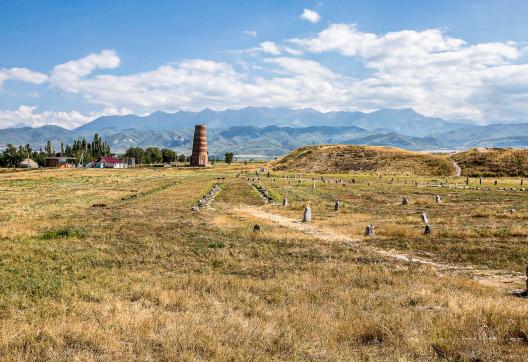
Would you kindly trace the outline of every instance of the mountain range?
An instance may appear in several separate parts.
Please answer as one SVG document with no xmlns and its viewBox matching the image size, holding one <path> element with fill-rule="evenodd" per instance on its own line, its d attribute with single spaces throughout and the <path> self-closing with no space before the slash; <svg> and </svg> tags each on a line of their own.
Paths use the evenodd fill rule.
<svg viewBox="0 0 528 362">
<path fill-rule="evenodd" d="M 10 144 L 29 144 L 38 149 L 49 140 L 57 146 L 61 142 L 70 143 L 75 139 L 81 137 L 91 138 L 96 131 L 109 142 L 114 152 L 120 153 L 132 146 L 147 147 L 151 146 L 171 148 L 178 152 L 189 154 L 192 146 L 194 124 L 207 124 L 210 155 L 218 155 L 230 151 L 238 155 L 258 155 L 268 157 L 278 156 L 298 147 L 311 144 L 331 144 L 335 143 L 391 146 L 414 150 L 462 149 L 479 146 L 494 147 L 528 147 L 528 123 L 479 125 L 469 120 L 459 120 L 449 121 L 438 118 L 424 116 L 411 109 L 384 109 L 370 113 L 340 111 L 323 113 L 312 109 L 295 110 L 286 108 L 249 107 L 238 110 L 215 111 L 207 108 L 199 112 L 182 112 L 172 113 L 156 112 L 146 116 L 129 115 L 100 117 L 76 129 L 70 130 L 52 125 L 35 128 L 28 127 L 0 129 L 0 147 Z"/>
</svg>

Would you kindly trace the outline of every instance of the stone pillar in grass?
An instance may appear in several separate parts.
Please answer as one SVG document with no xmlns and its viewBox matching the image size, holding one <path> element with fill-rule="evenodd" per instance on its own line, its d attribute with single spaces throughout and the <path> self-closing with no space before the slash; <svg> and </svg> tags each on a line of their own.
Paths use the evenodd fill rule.
<svg viewBox="0 0 528 362">
<path fill-rule="evenodd" d="M 314 181 L 312 184 L 312 190 L 315 190 L 316 186 Z"/>
<path fill-rule="evenodd" d="M 312 212 L 310 207 L 306 207 L 304 210 L 303 217 L 303 222 L 310 223 L 312 220 Z"/>
<path fill-rule="evenodd" d="M 405 197 L 403 197 L 402 200 L 402 205 L 408 205 L 409 202 L 407 198 Z"/>
<path fill-rule="evenodd" d="M 340 202 L 338 201 L 336 201 L 335 204 L 334 210 L 337 211 L 339 210 L 340 206 Z"/>
<path fill-rule="evenodd" d="M 285 198 L 283 200 L 283 206 L 286 207 L 288 206 L 288 200 L 289 199 Z"/>
<path fill-rule="evenodd" d="M 365 236 L 373 236 L 374 234 L 374 226 L 372 225 L 367 225 L 366 229 L 365 230 Z"/>
<path fill-rule="evenodd" d="M 441 203 L 441 199 L 440 195 L 436 195 L 435 198 L 435 202 L 437 203 Z"/>
<path fill-rule="evenodd" d="M 427 235 L 431 234 L 432 230 L 431 226 L 429 225 L 429 221 L 427 216 L 425 212 L 422 212 L 421 215 L 422 221 L 424 222 L 425 226 L 424 230 L 424 234 Z"/>
</svg>

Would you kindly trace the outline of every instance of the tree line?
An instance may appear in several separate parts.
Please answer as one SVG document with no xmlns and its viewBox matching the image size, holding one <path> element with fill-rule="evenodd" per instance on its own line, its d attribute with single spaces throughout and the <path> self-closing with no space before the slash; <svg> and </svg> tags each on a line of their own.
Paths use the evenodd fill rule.
<svg viewBox="0 0 528 362">
<path fill-rule="evenodd" d="M 161 149 L 157 147 L 149 147 L 145 149 L 138 147 L 132 147 L 127 149 L 124 155 L 124 158 L 135 159 L 136 164 L 150 164 L 169 163 L 178 161 L 180 162 L 184 162 L 188 161 L 188 157 L 183 154 L 177 155 L 175 151 L 165 148 Z"/>
<path fill-rule="evenodd" d="M 24 159 L 29 158 L 35 161 L 41 166 L 45 166 L 46 162 L 46 158 L 63 156 L 75 159 L 77 164 L 90 162 L 99 158 L 111 155 L 110 145 L 105 141 L 96 133 L 91 143 L 84 138 L 75 140 L 72 145 L 61 143 L 61 147 L 60 152 L 56 151 L 52 143 L 48 140 L 43 149 L 41 146 L 39 150 L 33 150 L 29 144 L 17 147 L 11 144 L 7 144 L 5 149 L 0 154 L 0 167 L 17 167 Z"/>
</svg>

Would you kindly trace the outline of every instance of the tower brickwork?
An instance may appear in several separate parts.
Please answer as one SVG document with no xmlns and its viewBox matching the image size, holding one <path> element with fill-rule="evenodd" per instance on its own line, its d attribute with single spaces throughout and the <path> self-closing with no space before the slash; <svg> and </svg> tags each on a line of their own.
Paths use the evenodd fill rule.
<svg viewBox="0 0 528 362">
<path fill-rule="evenodd" d="M 192 153 L 191 158 L 191 166 L 199 166 L 208 167 L 208 155 L 207 140 L 206 125 L 196 125 L 195 128 Z"/>
</svg>

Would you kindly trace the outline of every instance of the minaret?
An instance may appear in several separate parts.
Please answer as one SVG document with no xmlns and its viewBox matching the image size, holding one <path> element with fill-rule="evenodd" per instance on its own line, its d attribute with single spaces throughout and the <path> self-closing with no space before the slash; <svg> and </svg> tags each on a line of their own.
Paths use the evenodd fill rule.
<svg viewBox="0 0 528 362">
<path fill-rule="evenodd" d="M 208 167 L 208 153 L 207 144 L 206 125 L 196 125 L 195 130 L 193 142 L 193 146 L 191 158 L 191 166 L 199 166 Z"/>
</svg>

